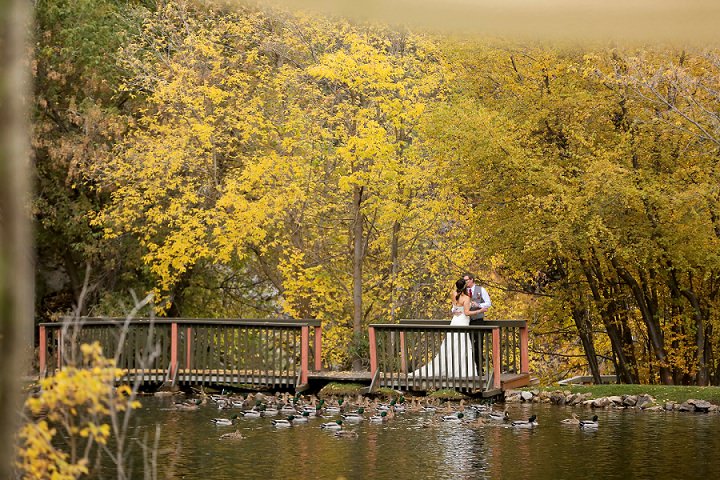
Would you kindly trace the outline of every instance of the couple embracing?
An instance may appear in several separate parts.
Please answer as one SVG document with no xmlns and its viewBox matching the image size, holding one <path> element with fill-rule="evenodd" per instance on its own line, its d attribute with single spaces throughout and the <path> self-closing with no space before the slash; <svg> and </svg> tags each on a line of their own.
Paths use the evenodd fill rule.
<svg viewBox="0 0 720 480">
<path fill-rule="evenodd" d="M 416 370 L 412 375 L 429 376 L 470 377 L 477 376 L 481 371 L 482 335 L 473 335 L 452 332 L 448 334 L 442 343 L 439 350 L 432 361 Z M 490 298 L 485 288 L 475 284 L 473 275 L 465 274 L 456 283 L 451 293 L 452 311 L 453 316 L 450 326 L 464 326 L 480 324 L 484 318 L 484 314 L 491 306 Z"/>
<path fill-rule="evenodd" d="M 484 287 L 475 284 L 474 275 L 465 272 L 462 278 L 457 281 L 455 290 L 451 294 L 452 309 L 453 317 L 450 326 L 457 326 L 478 325 L 482 323 L 484 319 L 484 314 L 488 311 L 491 306 L 491 301 L 488 293 Z M 472 360 L 466 362 L 475 365 L 476 371 L 480 372 L 482 349 L 482 336 L 472 335 L 470 341 L 472 345 L 472 351 L 466 353 Z M 461 341 L 460 350 L 464 350 L 462 344 L 467 344 L 467 339 Z"/>
</svg>

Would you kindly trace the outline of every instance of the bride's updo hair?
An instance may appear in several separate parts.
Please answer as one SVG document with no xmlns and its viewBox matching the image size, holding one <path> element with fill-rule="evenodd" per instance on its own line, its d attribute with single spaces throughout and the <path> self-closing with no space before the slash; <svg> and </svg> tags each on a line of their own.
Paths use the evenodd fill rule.
<svg viewBox="0 0 720 480">
<path fill-rule="evenodd" d="M 464 278 L 460 278 L 460 279 L 456 281 L 456 301 L 460 299 L 458 298 L 465 292 L 466 286 L 466 282 Z"/>
</svg>

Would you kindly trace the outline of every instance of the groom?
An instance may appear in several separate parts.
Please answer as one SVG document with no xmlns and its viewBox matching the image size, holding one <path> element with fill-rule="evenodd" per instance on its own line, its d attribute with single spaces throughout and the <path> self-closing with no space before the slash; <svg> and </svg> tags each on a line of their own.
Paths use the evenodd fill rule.
<svg viewBox="0 0 720 480">
<path fill-rule="evenodd" d="M 471 300 L 471 312 L 475 312 L 470 315 L 470 325 L 481 325 L 484 319 L 484 314 L 491 306 L 491 301 L 488 293 L 484 287 L 475 284 L 473 275 L 466 272 L 463 276 L 467 290 L 467 293 Z M 481 357 L 483 350 L 483 338 L 482 334 L 472 334 L 471 336 L 473 347 L 473 356 L 475 364 L 477 368 L 478 375 L 482 376 Z"/>
</svg>

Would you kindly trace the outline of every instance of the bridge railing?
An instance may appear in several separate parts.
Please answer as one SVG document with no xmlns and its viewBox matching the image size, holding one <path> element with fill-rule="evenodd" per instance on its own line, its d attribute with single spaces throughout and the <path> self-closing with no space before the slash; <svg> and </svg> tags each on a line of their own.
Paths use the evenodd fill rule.
<svg viewBox="0 0 720 480">
<path fill-rule="evenodd" d="M 76 361 L 71 354 L 73 345 L 98 341 L 106 355 L 116 355 L 118 367 L 124 371 L 123 381 L 133 381 L 139 374 L 145 382 L 166 382 L 191 384 L 214 383 L 233 385 L 289 386 L 307 383 L 310 369 L 321 370 L 322 340 L 320 322 L 316 320 L 258 319 L 127 319 L 85 317 L 64 322 L 40 324 L 40 374 L 45 375 Z"/>
<path fill-rule="evenodd" d="M 411 319 L 401 320 L 399 324 L 374 324 L 369 326 L 370 359 L 373 382 L 371 388 L 378 386 L 419 390 L 450 388 L 467 391 L 501 389 L 502 374 L 529 373 L 527 323 L 521 320 L 488 321 L 476 326 L 450 326 L 447 320 L 431 320 Z M 475 363 L 467 358 L 458 358 L 458 352 L 453 352 L 461 342 L 469 346 L 460 348 L 459 354 L 464 355 L 476 345 L 479 352 L 476 366 L 468 366 Z"/>
</svg>

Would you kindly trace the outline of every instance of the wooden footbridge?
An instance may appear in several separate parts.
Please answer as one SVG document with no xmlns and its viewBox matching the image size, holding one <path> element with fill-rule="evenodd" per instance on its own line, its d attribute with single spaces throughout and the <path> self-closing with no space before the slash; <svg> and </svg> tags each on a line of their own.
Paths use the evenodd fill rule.
<svg viewBox="0 0 720 480">
<path fill-rule="evenodd" d="M 311 382 L 350 381 L 368 383 L 370 391 L 382 387 L 421 391 L 446 388 L 492 396 L 504 390 L 529 385 L 527 322 L 518 320 L 488 321 L 480 326 L 455 327 L 442 320 L 403 320 L 398 324 L 374 324 L 369 326 L 369 372 L 330 372 L 322 360 L 322 330 L 320 321 L 309 319 L 293 320 L 159 318 L 151 319 L 82 318 L 55 323 L 42 323 L 39 327 L 39 366 L 41 376 L 51 374 L 67 365 L 81 363 L 74 355 L 79 344 L 98 341 L 106 355 L 115 354 L 117 365 L 123 372 L 122 382 L 174 385 L 211 385 L 241 388 L 282 388 L 302 390 Z M 477 369 L 463 368 L 442 345 L 448 334 L 468 335 L 478 347 Z M 446 357 L 443 361 L 447 369 L 421 369 L 443 353 Z"/>
</svg>

